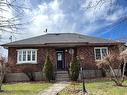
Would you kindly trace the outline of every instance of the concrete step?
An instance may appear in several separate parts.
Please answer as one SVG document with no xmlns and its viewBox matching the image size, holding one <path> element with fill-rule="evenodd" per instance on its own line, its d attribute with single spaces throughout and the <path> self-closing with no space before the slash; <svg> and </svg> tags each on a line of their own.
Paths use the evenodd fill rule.
<svg viewBox="0 0 127 95">
<path fill-rule="evenodd" d="M 56 81 L 70 81 L 70 79 L 56 79 Z"/>
<path fill-rule="evenodd" d="M 69 76 L 56 76 L 56 78 L 69 78 Z"/>
<path fill-rule="evenodd" d="M 56 74 L 68 74 L 68 71 L 56 71 Z"/>
<path fill-rule="evenodd" d="M 69 81 L 70 79 L 69 78 L 68 71 L 57 71 L 56 74 L 56 81 Z"/>
<path fill-rule="evenodd" d="M 68 76 L 68 74 L 55 74 L 58 76 Z"/>
<path fill-rule="evenodd" d="M 70 80 L 69 76 L 68 78 L 56 78 L 56 80 L 62 80 L 63 81 Z"/>
</svg>

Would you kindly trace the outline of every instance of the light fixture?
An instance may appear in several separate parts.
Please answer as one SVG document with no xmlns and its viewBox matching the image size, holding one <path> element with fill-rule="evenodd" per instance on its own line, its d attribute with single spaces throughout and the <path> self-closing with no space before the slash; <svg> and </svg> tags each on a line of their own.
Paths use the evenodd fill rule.
<svg viewBox="0 0 127 95">
<path fill-rule="evenodd" d="M 66 50 L 65 48 L 65 52 L 68 52 L 67 48 Z"/>
</svg>

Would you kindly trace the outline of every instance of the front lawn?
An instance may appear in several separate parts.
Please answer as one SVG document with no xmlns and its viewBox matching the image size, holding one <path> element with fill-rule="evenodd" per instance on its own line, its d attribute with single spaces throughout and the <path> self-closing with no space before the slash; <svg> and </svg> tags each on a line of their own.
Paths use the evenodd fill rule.
<svg viewBox="0 0 127 95">
<path fill-rule="evenodd" d="M 33 82 L 29 82 L 27 83 L 21 83 L 9 84 L 5 84 L 2 86 L 2 90 L 4 90 L 4 92 L 1 92 L 0 95 L 37 95 L 38 92 L 42 90 L 47 88 L 53 84 L 40 82 L 35 82 L 31 83 Z"/>
<path fill-rule="evenodd" d="M 92 82 L 86 83 L 86 87 L 89 94 L 87 95 L 127 95 L 127 87 L 121 87 L 115 86 L 113 82 L 109 81 L 101 81 L 97 82 Z M 82 84 L 80 83 L 73 83 L 59 93 L 59 95 L 78 95 L 79 93 L 79 91 L 81 91 Z M 123 83 L 127 85 L 127 81 L 126 81 Z"/>
</svg>

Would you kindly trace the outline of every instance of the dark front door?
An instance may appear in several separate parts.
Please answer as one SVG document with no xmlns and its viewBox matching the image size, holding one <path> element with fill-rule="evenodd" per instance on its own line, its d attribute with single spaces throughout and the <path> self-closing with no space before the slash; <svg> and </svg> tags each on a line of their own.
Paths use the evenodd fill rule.
<svg viewBox="0 0 127 95">
<path fill-rule="evenodd" d="M 57 56 L 57 69 L 60 70 L 64 69 L 64 52 L 62 51 L 57 51 L 56 58 Z"/>
</svg>

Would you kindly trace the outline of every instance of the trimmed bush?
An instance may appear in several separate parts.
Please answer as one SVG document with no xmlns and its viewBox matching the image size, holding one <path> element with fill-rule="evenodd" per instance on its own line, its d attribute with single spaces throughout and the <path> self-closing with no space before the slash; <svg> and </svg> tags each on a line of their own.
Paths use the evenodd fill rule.
<svg viewBox="0 0 127 95">
<path fill-rule="evenodd" d="M 78 60 L 76 60 L 78 59 L 74 57 L 74 59 L 73 57 L 70 63 L 70 66 L 69 71 L 70 77 L 72 81 L 77 81 L 78 77 L 79 77 L 80 65 Z"/>
<path fill-rule="evenodd" d="M 106 70 L 105 72 L 104 68 L 99 69 L 101 70 L 102 76 L 102 77 L 106 77 Z"/>
<path fill-rule="evenodd" d="M 45 77 L 50 83 L 51 79 L 52 81 L 54 76 L 53 69 L 53 64 L 52 64 L 50 59 L 48 53 L 47 53 L 45 61 L 43 70 L 44 72 Z"/>
</svg>

